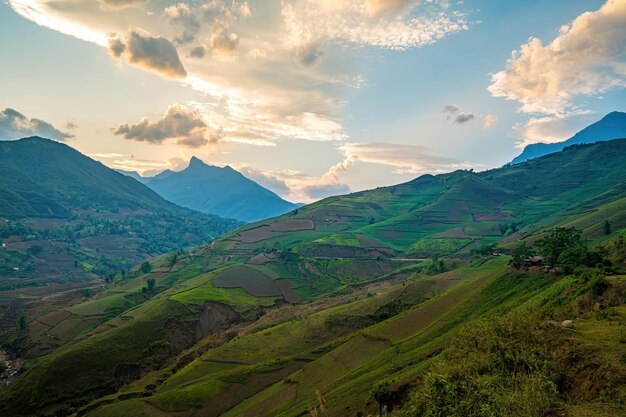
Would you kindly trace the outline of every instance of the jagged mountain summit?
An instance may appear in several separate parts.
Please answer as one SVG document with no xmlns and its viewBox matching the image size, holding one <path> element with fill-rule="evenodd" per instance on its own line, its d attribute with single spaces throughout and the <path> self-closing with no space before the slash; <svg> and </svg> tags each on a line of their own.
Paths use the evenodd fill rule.
<svg viewBox="0 0 626 417">
<path fill-rule="evenodd" d="M 205 213 L 250 222 L 280 215 L 295 209 L 298 205 L 288 202 L 269 190 L 256 183 L 229 166 L 219 167 L 206 164 L 196 157 L 192 157 L 187 168 L 178 172 L 166 171 L 154 177 L 144 179 L 145 184 L 166 199 L 179 205 Z"/>
</svg>

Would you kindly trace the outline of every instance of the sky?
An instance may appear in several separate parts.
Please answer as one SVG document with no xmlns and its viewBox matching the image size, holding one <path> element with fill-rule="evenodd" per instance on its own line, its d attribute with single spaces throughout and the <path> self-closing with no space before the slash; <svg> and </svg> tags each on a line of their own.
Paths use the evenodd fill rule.
<svg viewBox="0 0 626 417">
<path fill-rule="evenodd" d="M 181 170 L 193 155 L 212 165 L 229 165 L 292 202 L 311 202 L 323 197 L 403 182 L 426 173 L 440 173 L 460 169 L 484 170 L 510 162 L 529 143 L 562 141 L 613 110 L 626 111 L 626 0 L 487 1 L 483 0 L 208 0 L 186 1 L 138 0 L 2 0 L 0 4 L 0 136 L 7 141 L 35 134 L 63 142 L 108 166 L 153 175 L 165 169 Z"/>
</svg>

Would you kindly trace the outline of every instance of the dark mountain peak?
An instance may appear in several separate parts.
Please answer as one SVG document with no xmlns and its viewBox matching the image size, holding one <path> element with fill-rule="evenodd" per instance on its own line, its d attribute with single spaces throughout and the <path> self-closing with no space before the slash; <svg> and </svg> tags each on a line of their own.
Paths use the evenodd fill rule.
<svg viewBox="0 0 626 417">
<path fill-rule="evenodd" d="M 112 212 L 120 209 L 156 211 L 183 214 L 188 211 L 165 200 L 152 190 L 128 177 L 134 174 L 141 179 L 137 173 L 128 173 L 124 175 L 81 153 L 68 145 L 44 138 L 34 136 L 14 141 L 0 141 L 0 170 L 12 173 L 3 177 L 4 182 L 0 187 L 0 196 L 9 196 L 10 204 L 0 197 L 0 214 L 11 217 L 68 217 L 74 210 Z"/>
<path fill-rule="evenodd" d="M 191 157 L 188 168 L 194 168 L 205 167 L 210 166 L 204 162 L 200 159 L 194 156 Z"/>
<path fill-rule="evenodd" d="M 54 140 L 38 136 L 32 136 L 28 137 L 25 137 L 15 141 L 8 141 L 11 142 L 26 144 L 32 144 L 36 143 L 40 145 L 52 145 L 52 146 L 56 145 L 67 146 L 61 142 Z"/>
<path fill-rule="evenodd" d="M 614 111 L 602 118 L 600 122 L 604 121 L 619 120 L 626 120 L 626 112 Z"/>
<path fill-rule="evenodd" d="M 626 138 L 626 113 L 617 111 L 613 111 L 605 116 L 600 120 L 586 127 L 565 141 L 556 143 L 537 143 L 526 146 L 523 152 L 510 163 L 515 164 L 535 158 L 563 150 L 566 147 L 571 145 L 592 143 L 600 141 L 606 141 L 615 139 Z"/>
<path fill-rule="evenodd" d="M 179 205 L 203 212 L 246 221 L 254 221 L 275 216 L 293 210 L 296 206 L 256 183 L 228 165 L 223 167 L 207 164 L 195 157 L 191 157 L 188 169 L 165 176 L 159 175 L 146 184 L 166 199 Z"/>
</svg>

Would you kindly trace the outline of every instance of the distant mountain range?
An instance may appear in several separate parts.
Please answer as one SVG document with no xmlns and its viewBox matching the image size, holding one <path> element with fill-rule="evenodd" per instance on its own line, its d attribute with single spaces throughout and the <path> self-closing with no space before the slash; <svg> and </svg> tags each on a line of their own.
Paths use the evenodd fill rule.
<svg viewBox="0 0 626 417">
<path fill-rule="evenodd" d="M 37 137 L 32 137 L 14 141 L 0 141 L 0 218 L 0 236 L 7 249 L 0 257 L 0 277 L 7 279 L 14 275 L 21 285 L 29 285 L 24 278 L 44 277 L 51 279 L 61 276 L 79 280 L 94 273 L 102 274 L 128 267 L 149 257 L 206 242 L 240 225 L 238 221 L 200 213 L 169 202 L 148 187 L 111 169 L 64 144 Z M 0 288 L 7 283 L 0 279 Z"/>
<path fill-rule="evenodd" d="M 521 154 L 512 160 L 511 164 L 515 164 L 562 150 L 569 145 L 590 143 L 615 139 L 626 138 L 626 113 L 616 111 L 607 115 L 599 121 L 585 128 L 569 139 L 565 141 L 556 143 L 537 143 L 526 146 Z"/>
<path fill-rule="evenodd" d="M 167 170 L 153 177 L 141 177 L 137 172 L 119 171 L 142 182 L 166 199 L 181 206 L 193 209 L 204 213 L 251 222 L 280 215 L 300 207 L 283 199 L 271 191 L 251 180 L 229 166 L 221 167 L 208 165 L 193 156 L 187 168 L 179 172 Z"/>
</svg>

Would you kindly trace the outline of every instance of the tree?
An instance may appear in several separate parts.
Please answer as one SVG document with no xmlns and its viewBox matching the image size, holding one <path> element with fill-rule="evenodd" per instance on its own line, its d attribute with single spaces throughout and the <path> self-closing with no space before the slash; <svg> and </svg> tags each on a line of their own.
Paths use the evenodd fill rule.
<svg viewBox="0 0 626 417">
<path fill-rule="evenodd" d="M 149 278 L 147 281 L 147 288 L 148 292 L 153 292 L 155 288 L 155 284 L 156 282 L 155 278 Z"/>
<path fill-rule="evenodd" d="M 43 251 L 43 247 L 39 245 L 35 244 L 34 244 L 27 249 L 27 251 L 30 255 L 34 255 L 35 256 L 41 254 Z"/>
<path fill-rule="evenodd" d="M 21 316 L 20 314 L 18 325 L 18 329 L 21 330 L 21 331 L 26 329 L 27 324 L 27 320 L 26 316 L 22 314 Z"/>
<path fill-rule="evenodd" d="M 511 265 L 519 269 L 523 264 L 525 258 L 532 255 L 532 249 L 527 246 L 525 242 L 520 242 L 515 248 L 512 253 Z"/>
<path fill-rule="evenodd" d="M 379 406 L 379 415 L 382 416 L 385 408 L 389 405 L 391 394 L 389 388 L 389 382 L 383 381 L 377 384 L 372 391 L 372 395 L 377 402 Z"/>
<path fill-rule="evenodd" d="M 573 266 L 581 264 L 585 262 L 587 253 L 587 249 L 585 244 L 581 238 L 581 232 L 574 228 L 566 228 L 558 227 L 548 236 L 541 241 L 541 252 L 548 264 L 554 266 Z"/>
<path fill-rule="evenodd" d="M 152 271 L 152 267 L 150 263 L 148 261 L 141 263 L 140 271 L 145 274 L 146 274 Z"/>
<path fill-rule="evenodd" d="M 171 256 L 169 264 L 171 268 L 172 267 L 176 264 L 178 258 L 178 254 L 176 253 L 175 253 Z"/>
<path fill-rule="evenodd" d="M 603 229 L 605 235 L 610 235 L 612 232 L 612 230 L 610 222 L 607 220 L 604 222 Z"/>
<path fill-rule="evenodd" d="M 493 244 L 485 244 L 471 250 L 471 253 L 477 255 L 481 255 L 485 256 L 486 255 L 490 255 L 491 253 L 496 251 L 496 243 L 491 243 Z"/>
</svg>

